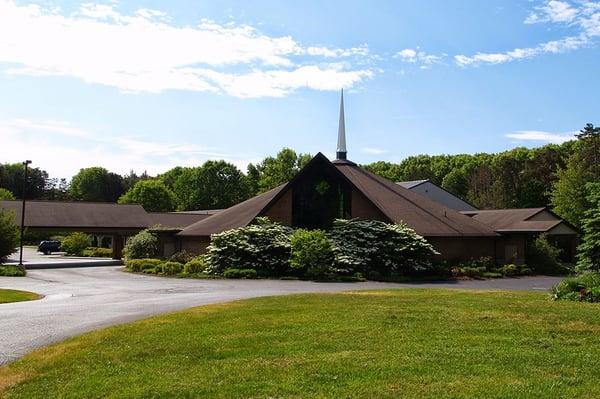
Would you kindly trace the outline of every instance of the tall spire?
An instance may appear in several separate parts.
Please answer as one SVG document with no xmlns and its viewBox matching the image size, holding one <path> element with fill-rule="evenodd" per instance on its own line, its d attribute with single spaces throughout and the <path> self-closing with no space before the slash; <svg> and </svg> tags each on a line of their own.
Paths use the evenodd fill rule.
<svg viewBox="0 0 600 399">
<path fill-rule="evenodd" d="M 338 137 L 337 141 L 336 160 L 347 160 L 346 140 L 345 125 L 344 109 L 343 88 L 341 91 L 341 97 L 339 118 Z"/>
</svg>

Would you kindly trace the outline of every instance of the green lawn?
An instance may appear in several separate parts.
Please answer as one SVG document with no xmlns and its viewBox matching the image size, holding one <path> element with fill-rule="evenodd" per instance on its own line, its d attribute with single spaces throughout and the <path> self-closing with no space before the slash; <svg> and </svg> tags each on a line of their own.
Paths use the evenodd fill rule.
<svg viewBox="0 0 600 399">
<path fill-rule="evenodd" d="M 275 398 L 284 397 L 308 398 L 319 397 L 502 398 L 599 398 L 600 391 L 600 305 L 569 302 L 553 302 L 543 293 L 491 292 L 410 289 L 263 298 L 202 307 L 87 334 L 35 352 L 0 370 L 0 391 L 9 397 L 25 398 L 140 397 L 222 398 L 241 397 Z"/>
<path fill-rule="evenodd" d="M 39 299 L 40 295 L 31 292 L 15 290 L 5 289 L 0 289 L 0 304 L 14 302 L 26 301 L 31 300 Z"/>
</svg>

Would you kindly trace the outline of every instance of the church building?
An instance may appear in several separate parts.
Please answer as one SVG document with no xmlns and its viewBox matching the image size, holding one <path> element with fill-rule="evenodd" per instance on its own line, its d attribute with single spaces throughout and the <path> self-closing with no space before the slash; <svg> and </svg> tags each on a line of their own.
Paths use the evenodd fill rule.
<svg viewBox="0 0 600 399">
<path fill-rule="evenodd" d="M 500 234 L 487 224 L 386 179 L 366 171 L 347 158 L 343 92 L 340 109 L 336 159 L 331 161 L 320 152 L 289 182 L 190 225 L 175 235 L 179 249 L 203 253 L 210 244 L 210 235 L 251 224 L 257 217 L 266 216 L 271 220 L 291 227 L 328 229 L 336 218 L 349 219 L 353 218 L 378 220 L 390 223 L 404 223 L 426 238 L 440 253 L 443 259 L 461 261 L 488 255 L 500 262 L 520 261 L 524 258 L 524 245 L 514 245 L 514 239 Z M 505 259 L 505 245 L 518 249 L 510 255 L 513 259 Z"/>
</svg>

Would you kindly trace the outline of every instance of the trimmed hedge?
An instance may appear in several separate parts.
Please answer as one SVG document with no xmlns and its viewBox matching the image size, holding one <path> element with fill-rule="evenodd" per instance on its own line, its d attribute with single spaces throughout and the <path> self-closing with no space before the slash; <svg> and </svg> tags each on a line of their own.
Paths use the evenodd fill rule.
<svg viewBox="0 0 600 399">
<path fill-rule="evenodd" d="M 112 257 L 112 249 L 108 248 L 94 247 L 87 247 L 83 252 L 82 256 L 89 257 L 108 257 L 108 258 Z"/>
<path fill-rule="evenodd" d="M 0 265 L 0 276 L 11 277 L 22 277 L 26 275 L 26 271 L 24 267 L 17 265 Z"/>
<path fill-rule="evenodd" d="M 204 273 L 206 269 L 207 266 L 205 261 L 203 257 L 199 257 L 194 259 L 193 259 L 188 262 L 184 265 L 184 273 L 189 275 L 193 274 L 197 274 Z"/>
<path fill-rule="evenodd" d="M 181 263 L 177 262 L 167 261 L 161 265 L 162 267 L 162 271 L 161 269 L 162 274 L 167 275 L 176 275 L 184 271 L 184 265 Z"/>
<path fill-rule="evenodd" d="M 127 259 L 125 264 L 127 269 L 133 272 L 143 272 L 149 270 L 155 271 L 157 266 L 160 266 L 163 262 L 162 260 L 153 258 L 144 258 L 142 259 Z"/>
<path fill-rule="evenodd" d="M 257 271 L 253 269 L 243 269 L 229 268 L 224 271 L 223 275 L 225 278 L 232 279 L 253 279 L 257 278 Z"/>
</svg>

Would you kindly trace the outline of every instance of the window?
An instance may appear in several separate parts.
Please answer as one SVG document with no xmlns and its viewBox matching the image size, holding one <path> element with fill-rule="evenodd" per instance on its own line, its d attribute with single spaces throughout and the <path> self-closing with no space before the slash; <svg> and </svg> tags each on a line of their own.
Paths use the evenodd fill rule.
<svg viewBox="0 0 600 399">
<path fill-rule="evenodd" d="M 329 229 L 336 218 L 351 218 L 351 189 L 348 184 L 328 168 L 323 168 L 315 167 L 299 179 L 293 188 L 292 201 L 292 225 L 295 227 Z"/>
</svg>

